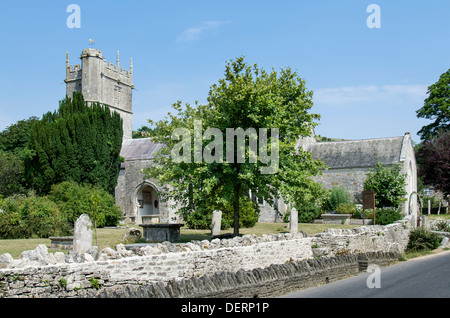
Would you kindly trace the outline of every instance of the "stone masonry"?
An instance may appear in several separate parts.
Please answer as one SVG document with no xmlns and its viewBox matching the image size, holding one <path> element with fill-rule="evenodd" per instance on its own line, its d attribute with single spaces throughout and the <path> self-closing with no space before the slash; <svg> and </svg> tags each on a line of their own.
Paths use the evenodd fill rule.
<svg viewBox="0 0 450 318">
<path fill-rule="evenodd" d="M 44 246 L 39 246 L 39 255 L 28 260 L 28 254 L 24 252 L 18 260 L 13 260 L 9 254 L 1 255 L 0 272 L 0 297 L 82 297 L 89 295 L 102 293 L 108 297 L 120 288 L 122 293 L 138 286 L 165 286 L 178 282 L 216 275 L 237 275 L 243 271 L 250 272 L 271 268 L 293 262 L 304 262 L 319 258 L 328 259 L 345 255 L 361 255 L 369 253 L 389 253 L 397 255 L 406 249 L 413 218 L 406 216 L 403 220 L 387 226 L 365 226 L 349 230 L 330 230 L 307 238 L 302 232 L 295 235 L 289 233 L 264 235 L 260 237 L 248 235 L 231 239 L 218 239 L 176 244 L 167 242 L 128 249 L 122 244 L 117 245 L 116 249 L 106 248 L 97 253 L 84 256 L 68 254 L 63 261 L 60 254 L 49 253 Z"/>
<path fill-rule="evenodd" d="M 123 121 L 123 140 L 132 139 L 132 90 L 134 89 L 133 80 L 133 64 L 131 59 L 128 71 L 120 67 L 119 52 L 117 52 L 117 60 L 115 65 L 106 61 L 100 50 L 89 48 L 82 51 L 80 58 L 82 64 L 70 65 L 68 52 L 66 55 L 66 76 L 65 80 L 66 86 L 66 95 L 71 98 L 74 91 L 81 92 L 84 98 L 88 103 L 97 102 L 107 105 L 111 110 L 119 113 Z"/>
</svg>

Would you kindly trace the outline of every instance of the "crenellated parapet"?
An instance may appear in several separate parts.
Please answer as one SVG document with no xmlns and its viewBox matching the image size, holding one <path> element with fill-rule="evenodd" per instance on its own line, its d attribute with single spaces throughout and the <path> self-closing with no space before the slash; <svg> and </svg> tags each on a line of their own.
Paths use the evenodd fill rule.
<svg viewBox="0 0 450 318">
<path fill-rule="evenodd" d="M 120 67 L 119 52 L 117 52 L 117 60 L 115 64 L 107 61 L 100 50 L 92 48 L 88 48 L 83 50 L 80 56 L 81 64 L 70 65 L 69 56 L 67 52 L 66 57 L 66 76 L 65 80 L 66 86 L 66 95 L 71 97 L 74 91 L 82 93 L 85 100 L 89 103 L 98 102 L 109 106 L 111 110 L 118 112 L 122 117 L 124 124 L 124 139 L 131 139 L 132 107 L 132 90 L 134 89 L 133 80 L 133 63 L 131 58 L 129 70 Z"/>
</svg>

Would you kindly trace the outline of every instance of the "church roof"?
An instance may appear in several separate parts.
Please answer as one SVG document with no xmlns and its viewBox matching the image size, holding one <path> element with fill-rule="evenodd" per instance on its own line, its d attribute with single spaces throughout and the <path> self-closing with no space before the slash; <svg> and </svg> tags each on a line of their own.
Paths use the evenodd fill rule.
<svg viewBox="0 0 450 318">
<path fill-rule="evenodd" d="M 122 147 L 120 155 L 127 160 L 148 159 L 152 159 L 156 153 L 163 147 L 163 144 L 154 143 L 150 138 L 140 138 L 138 139 L 129 139 L 123 141 Z"/>
<path fill-rule="evenodd" d="M 359 167 L 374 167 L 379 162 L 385 165 L 399 164 L 403 158 L 403 148 L 404 136 L 400 137 L 380 138 L 374 139 L 358 140 L 314 143 L 308 147 L 308 151 L 311 152 L 314 159 L 321 159 L 327 165 L 329 169 L 352 168 Z"/>
</svg>

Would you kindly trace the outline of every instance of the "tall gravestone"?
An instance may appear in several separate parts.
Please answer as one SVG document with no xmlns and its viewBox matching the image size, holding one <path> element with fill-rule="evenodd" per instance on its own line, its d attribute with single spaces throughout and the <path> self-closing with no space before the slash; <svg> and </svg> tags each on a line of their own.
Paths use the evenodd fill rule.
<svg viewBox="0 0 450 318">
<path fill-rule="evenodd" d="M 297 234 L 298 232 L 298 211 L 294 208 L 292 208 L 290 214 L 290 233 L 293 234 Z"/>
<path fill-rule="evenodd" d="M 213 211 L 211 229 L 211 236 L 213 237 L 219 235 L 220 235 L 221 226 L 222 212 L 223 211 Z"/>
<path fill-rule="evenodd" d="M 87 214 L 82 214 L 75 223 L 74 228 L 73 244 L 73 248 L 72 248 L 74 252 L 82 253 L 86 253 L 92 246 L 93 232 L 93 226 L 91 220 Z"/>
</svg>

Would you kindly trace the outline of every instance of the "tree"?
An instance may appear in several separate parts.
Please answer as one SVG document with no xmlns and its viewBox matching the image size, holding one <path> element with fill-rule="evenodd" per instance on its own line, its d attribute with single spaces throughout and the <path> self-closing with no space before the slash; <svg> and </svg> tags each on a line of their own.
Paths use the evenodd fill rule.
<svg viewBox="0 0 450 318">
<path fill-rule="evenodd" d="M 424 141 L 418 149 L 417 152 L 417 159 L 419 168 L 418 171 L 419 176 L 425 184 L 431 185 L 445 194 L 450 196 L 450 130 L 442 131 L 435 137 L 431 140 Z"/>
<path fill-rule="evenodd" d="M 49 112 L 43 115 L 43 118 L 32 126 L 30 137 L 27 147 L 32 151 L 31 155 L 25 159 L 25 176 L 31 187 L 39 193 L 48 193 L 52 185 L 68 180 L 82 184 L 86 183 L 98 186 L 113 194 L 120 168 L 120 153 L 122 142 L 122 121 L 118 112 L 110 112 L 108 107 L 95 103 L 89 106 L 85 102 L 81 93 L 75 92 L 72 98 L 67 97 L 60 102 L 59 109 L 53 113 Z"/>
<path fill-rule="evenodd" d="M 20 156 L 12 152 L 8 152 L 0 151 L 0 194 L 6 197 L 10 196 L 14 194 L 20 194 L 26 192 L 24 187 L 23 166 L 23 161 L 18 157 Z"/>
<path fill-rule="evenodd" d="M 47 238 L 50 236 L 64 236 L 70 234 L 71 228 L 56 204 L 46 197 L 36 196 L 32 191 L 26 195 L 23 194 L 11 196 L 5 199 L 0 198 L 0 239 L 7 239 L 30 238 L 32 237 Z"/>
<path fill-rule="evenodd" d="M 115 203 L 114 197 L 103 189 L 90 185 L 80 185 L 72 181 L 65 181 L 52 186 L 51 190 L 48 196 L 50 200 L 56 203 L 69 225 L 73 226 L 80 215 L 86 213 L 94 223 L 95 227 L 116 226 L 122 216 L 121 210 Z"/>
<path fill-rule="evenodd" d="M 151 131 L 155 141 L 166 145 L 154 159 L 155 164 L 145 171 L 148 177 L 155 179 L 165 186 L 161 197 L 173 200 L 180 212 L 186 215 L 195 211 L 211 213 L 218 207 L 232 204 L 234 215 L 234 234 L 239 235 L 239 199 L 251 193 L 271 205 L 282 196 L 285 201 L 294 203 L 297 198 L 308 192 L 312 182 L 310 176 L 317 174 L 323 166 L 319 161 L 313 160 L 310 153 L 296 148 L 296 143 L 300 137 L 310 135 L 312 130 L 320 116 L 308 112 L 312 106 L 312 91 L 308 91 L 305 86 L 305 81 L 289 68 L 281 69 L 279 73 L 274 70 L 269 73 L 255 66 L 250 66 L 241 57 L 227 63 L 224 78 L 211 86 L 206 105 L 200 105 L 196 102 L 194 107 L 188 104 L 183 108 L 180 101 L 172 105 L 178 114 L 170 114 L 166 118 L 158 122 L 149 121 L 155 128 Z M 245 147 L 248 141 L 249 147 Z"/>
<path fill-rule="evenodd" d="M 434 120 L 434 122 L 421 128 L 418 133 L 421 137 L 422 140 L 431 140 L 441 129 L 446 130 L 450 128 L 450 69 L 441 75 L 439 80 L 428 88 L 427 94 L 429 95 L 425 100 L 424 106 L 417 111 L 417 117 Z"/>
<path fill-rule="evenodd" d="M 5 130 L 0 133 L 0 150 L 8 152 L 13 152 L 18 153 L 25 148 L 28 142 L 31 128 L 35 122 L 36 122 L 40 119 L 34 116 L 25 120 L 21 120 L 14 124 L 9 126 Z"/>
<path fill-rule="evenodd" d="M 405 189 L 406 183 L 405 179 L 407 175 L 399 173 L 401 172 L 400 165 L 395 165 L 389 168 L 384 166 L 379 162 L 375 168 L 370 170 L 364 183 L 364 190 L 371 190 L 375 191 L 376 207 L 380 208 L 387 207 L 392 207 L 396 208 L 400 207 L 401 203 L 405 201 L 404 197 L 407 193 Z"/>
<path fill-rule="evenodd" d="M 31 117 L 26 120 L 21 120 L 14 124 L 7 127 L 4 131 L 0 132 L 0 195 L 6 196 L 10 196 L 14 194 L 21 194 L 26 192 L 24 176 L 24 159 L 30 156 L 32 153 L 26 146 L 28 142 L 31 128 L 34 123 L 40 119 L 37 117 Z"/>
</svg>

